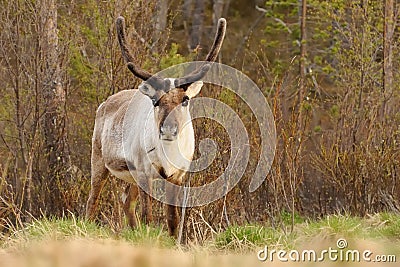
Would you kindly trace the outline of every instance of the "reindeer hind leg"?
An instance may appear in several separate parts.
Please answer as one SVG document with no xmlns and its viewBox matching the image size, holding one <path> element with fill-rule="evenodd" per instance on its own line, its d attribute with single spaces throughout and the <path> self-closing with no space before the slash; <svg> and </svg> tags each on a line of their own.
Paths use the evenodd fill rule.
<svg viewBox="0 0 400 267">
<path fill-rule="evenodd" d="M 99 199 L 101 191 L 105 184 L 107 176 L 109 172 L 105 165 L 99 149 L 94 146 L 92 151 L 91 166 L 91 187 L 86 207 L 86 220 L 93 220 L 96 214 L 95 214 Z"/>
</svg>

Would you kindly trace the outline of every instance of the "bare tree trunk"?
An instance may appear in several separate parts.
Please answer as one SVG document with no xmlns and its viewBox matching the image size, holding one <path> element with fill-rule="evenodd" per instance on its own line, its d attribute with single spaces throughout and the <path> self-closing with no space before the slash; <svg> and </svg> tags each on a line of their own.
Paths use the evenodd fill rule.
<svg viewBox="0 0 400 267">
<path fill-rule="evenodd" d="M 192 11 L 192 5 L 193 1 L 191 0 L 184 0 L 182 7 L 183 13 L 183 19 L 184 17 L 183 25 L 184 23 L 185 36 L 187 41 L 189 52 L 191 52 L 190 49 L 190 42 L 189 38 L 190 34 L 190 24 L 189 22 L 191 17 Z"/>
<path fill-rule="evenodd" d="M 183 10 L 183 15 L 185 22 L 188 22 L 191 16 L 192 12 L 192 6 L 193 0 L 184 0 L 182 8 Z"/>
<path fill-rule="evenodd" d="M 394 4 L 394 0 L 385 0 L 384 11 L 384 24 L 385 22 L 384 28 L 383 41 L 384 45 L 383 54 L 384 55 L 383 60 L 383 102 L 382 109 L 380 117 L 383 121 L 385 114 L 389 114 L 391 108 L 389 103 L 392 96 L 393 88 L 393 38 L 395 25 Z"/>
<path fill-rule="evenodd" d="M 298 101 L 297 107 L 298 109 L 297 129 L 299 136 L 299 140 L 303 139 L 305 121 L 303 112 L 304 114 L 303 102 L 305 98 L 306 88 L 306 64 L 307 56 L 306 43 L 307 39 L 306 32 L 306 22 L 307 4 L 307 0 L 299 0 L 299 13 L 300 35 L 300 51 L 299 72 L 300 76 L 299 80 Z M 301 145 L 301 142 L 298 144 Z M 299 146 L 299 150 L 301 149 Z"/>
<path fill-rule="evenodd" d="M 223 17 L 227 17 L 228 15 L 230 5 L 231 1 L 232 0 L 225 0 L 223 13 L 222 12 Z"/>
<path fill-rule="evenodd" d="M 306 70 L 305 65 L 307 53 L 306 46 L 306 42 L 307 38 L 306 33 L 306 19 L 307 5 L 307 1 L 305 0 L 299 0 L 300 2 L 301 9 L 300 20 L 300 28 L 301 32 L 300 43 L 300 62 L 299 64 L 300 78 L 299 99 L 300 105 L 303 100 L 305 95 L 305 88 Z"/>
<path fill-rule="evenodd" d="M 156 47 L 155 43 L 156 44 L 162 35 L 163 31 L 166 29 L 167 23 L 168 5 L 168 1 L 166 0 L 158 0 L 157 3 L 156 9 L 157 9 L 155 21 L 155 32 L 153 36 L 153 39 L 154 43 L 153 47 Z"/>
<path fill-rule="evenodd" d="M 19 14 L 15 16 L 15 41 L 13 45 L 15 50 L 14 83 L 15 107 L 15 121 L 18 133 L 19 152 L 20 152 L 22 163 L 22 170 L 26 173 L 29 167 L 27 164 L 29 164 L 26 150 L 27 146 L 26 138 L 25 125 L 25 120 L 23 115 L 23 107 L 21 93 L 22 93 L 21 78 L 22 73 L 21 66 L 21 46 L 22 48 L 21 39 L 21 15 Z M 19 207 L 22 211 L 23 208 L 29 212 L 31 212 L 31 184 L 30 177 L 23 175 L 21 181 L 20 188 L 17 188 L 18 195 L 21 197 Z M 15 3 L 17 9 L 20 10 L 20 6 L 18 2 Z"/>
<path fill-rule="evenodd" d="M 355 106 L 356 114 L 352 128 L 352 149 L 354 153 L 358 142 L 357 134 L 359 127 L 360 121 L 363 108 L 363 94 L 365 87 L 367 74 L 366 71 L 365 56 L 366 58 L 366 45 L 365 47 L 366 39 L 366 33 L 367 35 L 366 29 L 367 28 L 363 26 L 367 23 L 368 11 L 368 0 L 360 0 L 359 4 L 362 10 L 360 10 L 361 14 L 360 21 L 357 23 L 360 23 L 360 27 L 359 31 L 361 31 L 360 36 L 360 48 L 359 46 L 360 54 L 360 75 L 359 86 L 358 95 L 355 95 Z"/>
<path fill-rule="evenodd" d="M 190 33 L 189 48 L 191 50 L 193 50 L 197 48 L 200 44 L 203 31 L 204 11 L 204 1 L 202 0 L 195 0 L 195 4 L 193 14 L 192 25 Z"/>
<path fill-rule="evenodd" d="M 214 28 L 215 28 L 218 22 L 218 19 L 221 18 L 224 10 L 224 0 L 214 0 L 213 7 L 213 22 Z"/>
<path fill-rule="evenodd" d="M 50 199 L 49 211 L 53 214 L 63 212 L 60 209 L 62 203 L 60 191 L 60 183 L 67 179 L 66 175 L 70 166 L 70 159 L 67 144 L 67 138 L 65 122 L 66 122 L 66 116 L 65 107 L 66 103 L 65 94 L 61 79 L 61 72 L 59 62 L 59 51 L 57 23 L 57 8 L 55 0 L 42 0 L 40 3 L 40 11 L 41 23 L 43 28 L 41 42 L 41 49 L 43 57 L 43 69 L 44 77 L 42 90 L 45 106 L 45 112 L 42 125 L 44 134 L 46 152 L 48 163 L 48 176 L 45 182 L 48 188 L 43 188 L 50 191 L 48 195 Z"/>
</svg>

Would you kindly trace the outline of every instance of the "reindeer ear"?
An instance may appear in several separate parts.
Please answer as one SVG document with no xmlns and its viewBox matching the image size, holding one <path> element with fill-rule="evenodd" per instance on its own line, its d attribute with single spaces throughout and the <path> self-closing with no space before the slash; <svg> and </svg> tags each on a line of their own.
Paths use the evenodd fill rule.
<svg viewBox="0 0 400 267">
<path fill-rule="evenodd" d="M 138 88 L 140 92 L 149 97 L 152 99 L 154 98 L 156 94 L 156 90 L 149 84 L 145 82 L 142 82 L 139 86 L 139 88 Z"/>
<path fill-rule="evenodd" d="M 197 81 L 193 83 L 192 83 L 185 92 L 188 97 L 191 98 L 195 97 L 200 91 L 203 85 L 203 82 L 201 81 Z"/>
</svg>

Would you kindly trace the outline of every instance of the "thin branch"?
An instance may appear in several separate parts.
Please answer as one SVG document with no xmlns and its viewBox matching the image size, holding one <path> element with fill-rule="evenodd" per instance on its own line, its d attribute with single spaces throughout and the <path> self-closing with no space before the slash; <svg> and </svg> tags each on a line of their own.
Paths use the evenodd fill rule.
<svg viewBox="0 0 400 267">
<path fill-rule="evenodd" d="M 251 35 L 254 30 L 264 17 L 264 14 L 261 14 L 255 21 L 249 29 L 247 33 L 243 38 L 241 43 L 239 45 L 237 49 L 233 58 L 233 63 L 235 63 L 237 58 L 238 58 L 239 52 L 241 51 L 245 44 L 249 39 Z M 258 7 L 257 5 L 256 8 Z"/>
</svg>

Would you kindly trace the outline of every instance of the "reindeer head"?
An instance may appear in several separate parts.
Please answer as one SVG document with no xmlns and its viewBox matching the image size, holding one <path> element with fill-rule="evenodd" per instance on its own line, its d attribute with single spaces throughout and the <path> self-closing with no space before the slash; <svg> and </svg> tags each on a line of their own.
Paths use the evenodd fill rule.
<svg viewBox="0 0 400 267">
<path fill-rule="evenodd" d="M 205 63 L 196 70 L 186 76 L 178 78 L 168 78 L 164 79 L 148 72 L 136 66 L 126 43 L 125 34 L 124 18 L 120 16 L 116 21 L 116 25 L 119 43 L 121 48 L 122 54 L 127 64 L 128 69 L 137 77 L 143 80 L 139 87 L 139 91 L 150 98 L 154 107 L 155 120 L 159 131 L 159 136 L 162 141 L 173 141 L 177 139 L 184 123 L 190 121 L 189 104 L 190 99 L 196 96 L 200 91 L 203 84 L 201 80 L 207 73 L 210 68 L 210 64 L 206 62 L 211 62 L 216 60 L 224 38 L 226 27 L 226 22 L 224 18 L 219 19 L 217 31 L 212 47 L 205 60 Z"/>
</svg>

